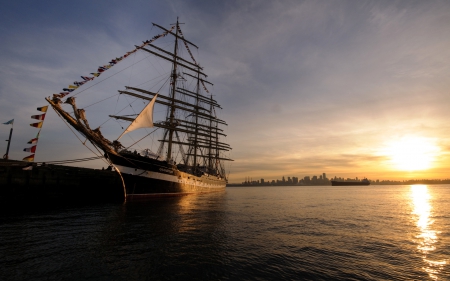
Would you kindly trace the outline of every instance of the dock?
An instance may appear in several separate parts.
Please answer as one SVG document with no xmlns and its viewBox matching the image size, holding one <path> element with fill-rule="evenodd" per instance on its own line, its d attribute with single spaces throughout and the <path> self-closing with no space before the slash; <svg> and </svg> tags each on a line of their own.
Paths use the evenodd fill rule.
<svg viewBox="0 0 450 281">
<path fill-rule="evenodd" d="M 68 204 L 89 203 L 120 202 L 124 202 L 124 194 L 122 181 L 119 175 L 114 171 L 66 166 L 60 165 L 39 165 L 29 162 L 0 159 L 0 204 L 4 205 L 19 204 Z"/>
</svg>

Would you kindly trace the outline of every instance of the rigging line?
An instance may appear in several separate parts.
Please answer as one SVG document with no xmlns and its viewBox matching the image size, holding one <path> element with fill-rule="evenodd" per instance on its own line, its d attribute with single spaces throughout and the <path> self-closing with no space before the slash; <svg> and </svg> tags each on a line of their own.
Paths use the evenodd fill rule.
<svg viewBox="0 0 450 281">
<path fill-rule="evenodd" d="M 155 130 L 149 133 L 134 143 L 129 146 L 130 147 L 124 148 L 127 149 L 131 147 L 145 138 L 151 134 L 157 131 L 159 128 L 156 128 Z"/>
<path fill-rule="evenodd" d="M 120 93 L 117 98 L 115 108 L 113 112 L 114 112 L 114 115 L 118 114 L 116 112 L 116 111 L 118 103 L 120 97 Z"/>
<path fill-rule="evenodd" d="M 152 81 L 160 78 L 163 77 L 160 81 L 164 80 L 166 76 L 170 74 L 170 72 L 165 72 L 167 73 L 160 74 L 160 75 L 150 79 L 142 83 L 135 85 L 134 86 L 134 87 L 138 87 L 142 85 Z"/>
<path fill-rule="evenodd" d="M 127 105 L 118 112 L 114 114 L 117 114 L 121 112 L 127 108 L 127 107 L 139 99 L 137 97 L 136 99 Z M 99 127 L 100 127 L 110 120 L 114 118 L 113 117 L 109 117 L 107 120 L 102 123 Z M 118 95 L 120 96 L 120 92 Z M 133 110 L 134 112 L 134 109 Z"/>
<path fill-rule="evenodd" d="M 149 55 L 147 56 L 135 63 L 129 66 L 106 78 L 90 86 L 83 90 L 76 93 L 77 94 L 72 95 L 72 97 L 77 96 L 77 95 L 86 91 L 91 88 L 116 75 L 124 71 L 129 68 L 134 66 L 136 64 L 146 59 L 152 55 Z"/>
<path fill-rule="evenodd" d="M 63 160 L 48 161 L 36 162 L 34 163 L 43 163 L 47 164 L 60 163 L 73 163 L 78 162 L 89 161 L 99 159 L 103 157 L 104 156 L 98 156 L 94 157 L 84 158 L 79 159 Z"/>
<path fill-rule="evenodd" d="M 132 68 L 130 73 L 128 85 L 130 85 L 131 81 L 132 74 L 133 72 L 133 68 Z M 136 58 L 136 53 L 137 53 L 136 51 L 133 55 L 133 64 L 131 65 L 134 65 L 134 62 Z"/>
<path fill-rule="evenodd" d="M 84 107 L 84 109 L 94 105 L 98 103 L 102 102 L 113 97 L 120 95 L 120 93 L 115 95 L 114 95 L 99 101 L 91 104 L 87 106 Z"/>
<path fill-rule="evenodd" d="M 158 80 L 154 86 L 149 89 L 151 89 L 157 85 L 158 84 L 165 80 L 167 76 L 170 76 L 170 72 L 166 73 L 165 73 L 161 75 L 151 79 L 139 84 L 138 84 L 133 87 L 138 87 L 145 84 L 157 79 L 161 77 L 162 77 L 159 81 Z"/>
<path fill-rule="evenodd" d="M 66 125 L 72 132 L 83 145 L 91 151 L 94 155 L 99 156 L 99 155 L 98 155 L 87 146 L 86 145 L 86 144 L 82 142 L 82 141 L 72 129 L 57 111 L 55 109 L 55 111 L 59 117 L 63 120 L 64 124 L 66 124 Z M 102 157 L 103 158 L 102 161 L 107 162 L 105 163 L 110 164 Z M 101 156 L 102 154 L 100 153 Z"/>
</svg>

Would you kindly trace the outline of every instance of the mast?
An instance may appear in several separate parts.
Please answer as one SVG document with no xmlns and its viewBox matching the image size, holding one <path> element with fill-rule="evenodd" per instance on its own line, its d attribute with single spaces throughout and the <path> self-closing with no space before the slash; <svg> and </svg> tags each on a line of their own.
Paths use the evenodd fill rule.
<svg viewBox="0 0 450 281">
<path fill-rule="evenodd" d="M 211 120 L 209 120 L 209 129 L 211 133 L 209 136 L 209 140 L 208 155 L 208 170 L 213 170 L 212 169 L 212 157 L 211 159 L 212 153 L 212 133 L 213 121 Z M 213 106 L 211 103 L 209 115 L 213 115 Z M 211 98 L 212 100 L 212 96 L 211 94 Z M 207 171 L 209 172 L 211 171 Z"/>
<path fill-rule="evenodd" d="M 4 159 L 8 160 L 9 158 L 9 151 L 11 140 L 12 135 L 13 131 L 13 127 L 12 126 L 10 130 L 9 139 L 7 141 L 8 143 L 6 153 L 3 157 Z"/>
<path fill-rule="evenodd" d="M 171 91 L 171 97 L 170 118 L 169 123 L 170 127 L 169 132 L 169 138 L 167 154 L 167 159 L 168 163 L 171 159 L 172 149 L 173 131 L 174 132 L 173 128 L 174 122 L 175 102 L 175 98 L 177 74 L 177 60 L 178 38 L 178 33 L 179 25 L 178 18 L 177 16 L 176 28 L 174 52 L 174 57 L 173 61 L 171 85 L 172 86 Z"/>
<path fill-rule="evenodd" d="M 194 144 L 194 171 L 198 170 L 197 169 L 197 156 L 198 136 L 198 109 L 196 110 L 195 119 L 195 125 Z M 196 103 L 197 109 L 199 105 L 199 101 L 200 81 L 200 73 L 197 73 L 197 84 L 196 99 Z M 200 65 L 199 68 L 200 70 Z"/>
</svg>

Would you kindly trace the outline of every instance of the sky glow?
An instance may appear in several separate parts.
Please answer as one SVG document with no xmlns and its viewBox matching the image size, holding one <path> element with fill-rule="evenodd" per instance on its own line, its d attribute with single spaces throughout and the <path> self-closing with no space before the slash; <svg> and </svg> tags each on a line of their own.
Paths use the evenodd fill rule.
<svg viewBox="0 0 450 281">
<path fill-rule="evenodd" d="M 168 27 L 179 15 L 185 37 L 200 47 L 195 54 L 214 84 L 215 98 L 223 108 L 219 116 L 228 123 L 226 140 L 233 148 L 230 157 L 236 160 L 229 164 L 230 182 L 242 182 L 245 177 L 272 179 L 291 176 L 302 177 L 325 173 L 329 176 L 364 177 L 371 179 L 447 178 L 450 167 L 450 78 L 450 2 L 445 1 L 245 1 L 179 1 L 44 1 L 10 1 L 3 3 L 0 20 L 0 62 L 0 123 L 15 118 L 13 139 L 10 150 L 10 158 L 19 160 L 28 155 L 23 150 L 38 131 L 28 125 L 34 121 L 29 116 L 39 113 L 34 108 L 46 105 L 44 98 L 60 91 L 76 80 L 156 34 L 151 27 L 152 22 Z M 72 134 L 53 111 L 49 109 L 36 153 L 36 161 L 62 160 L 93 156 Z M 423 156 L 414 167 L 392 162 L 407 162 L 398 155 L 411 159 L 408 150 Z M 85 109 L 89 119 L 102 120 L 94 107 Z M 0 135 L 6 140 L 10 128 L 2 124 Z M 85 166 L 96 168 L 104 166 L 103 162 L 87 162 Z M 413 135 L 410 148 L 400 141 Z M 1 156 L 6 149 L 6 141 L 0 144 Z M 104 133 L 117 137 L 119 130 Z"/>
</svg>

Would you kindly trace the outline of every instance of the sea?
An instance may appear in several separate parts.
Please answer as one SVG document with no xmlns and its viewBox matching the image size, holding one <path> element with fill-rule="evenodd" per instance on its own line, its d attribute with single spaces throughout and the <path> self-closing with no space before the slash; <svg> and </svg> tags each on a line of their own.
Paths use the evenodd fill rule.
<svg viewBox="0 0 450 281">
<path fill-rule="evenodd" d="M 11 213 L 3 211 L 0 217 L 0 280 L 450 280 L 450 185 L 373 185 L 346 187 L 318 186 L 271 186 L 229 187 L 223 192 L 153 200 L 145 202 L 126 202 L 122 204 L 105 204 L 28 209 Z"/>
</svg>

